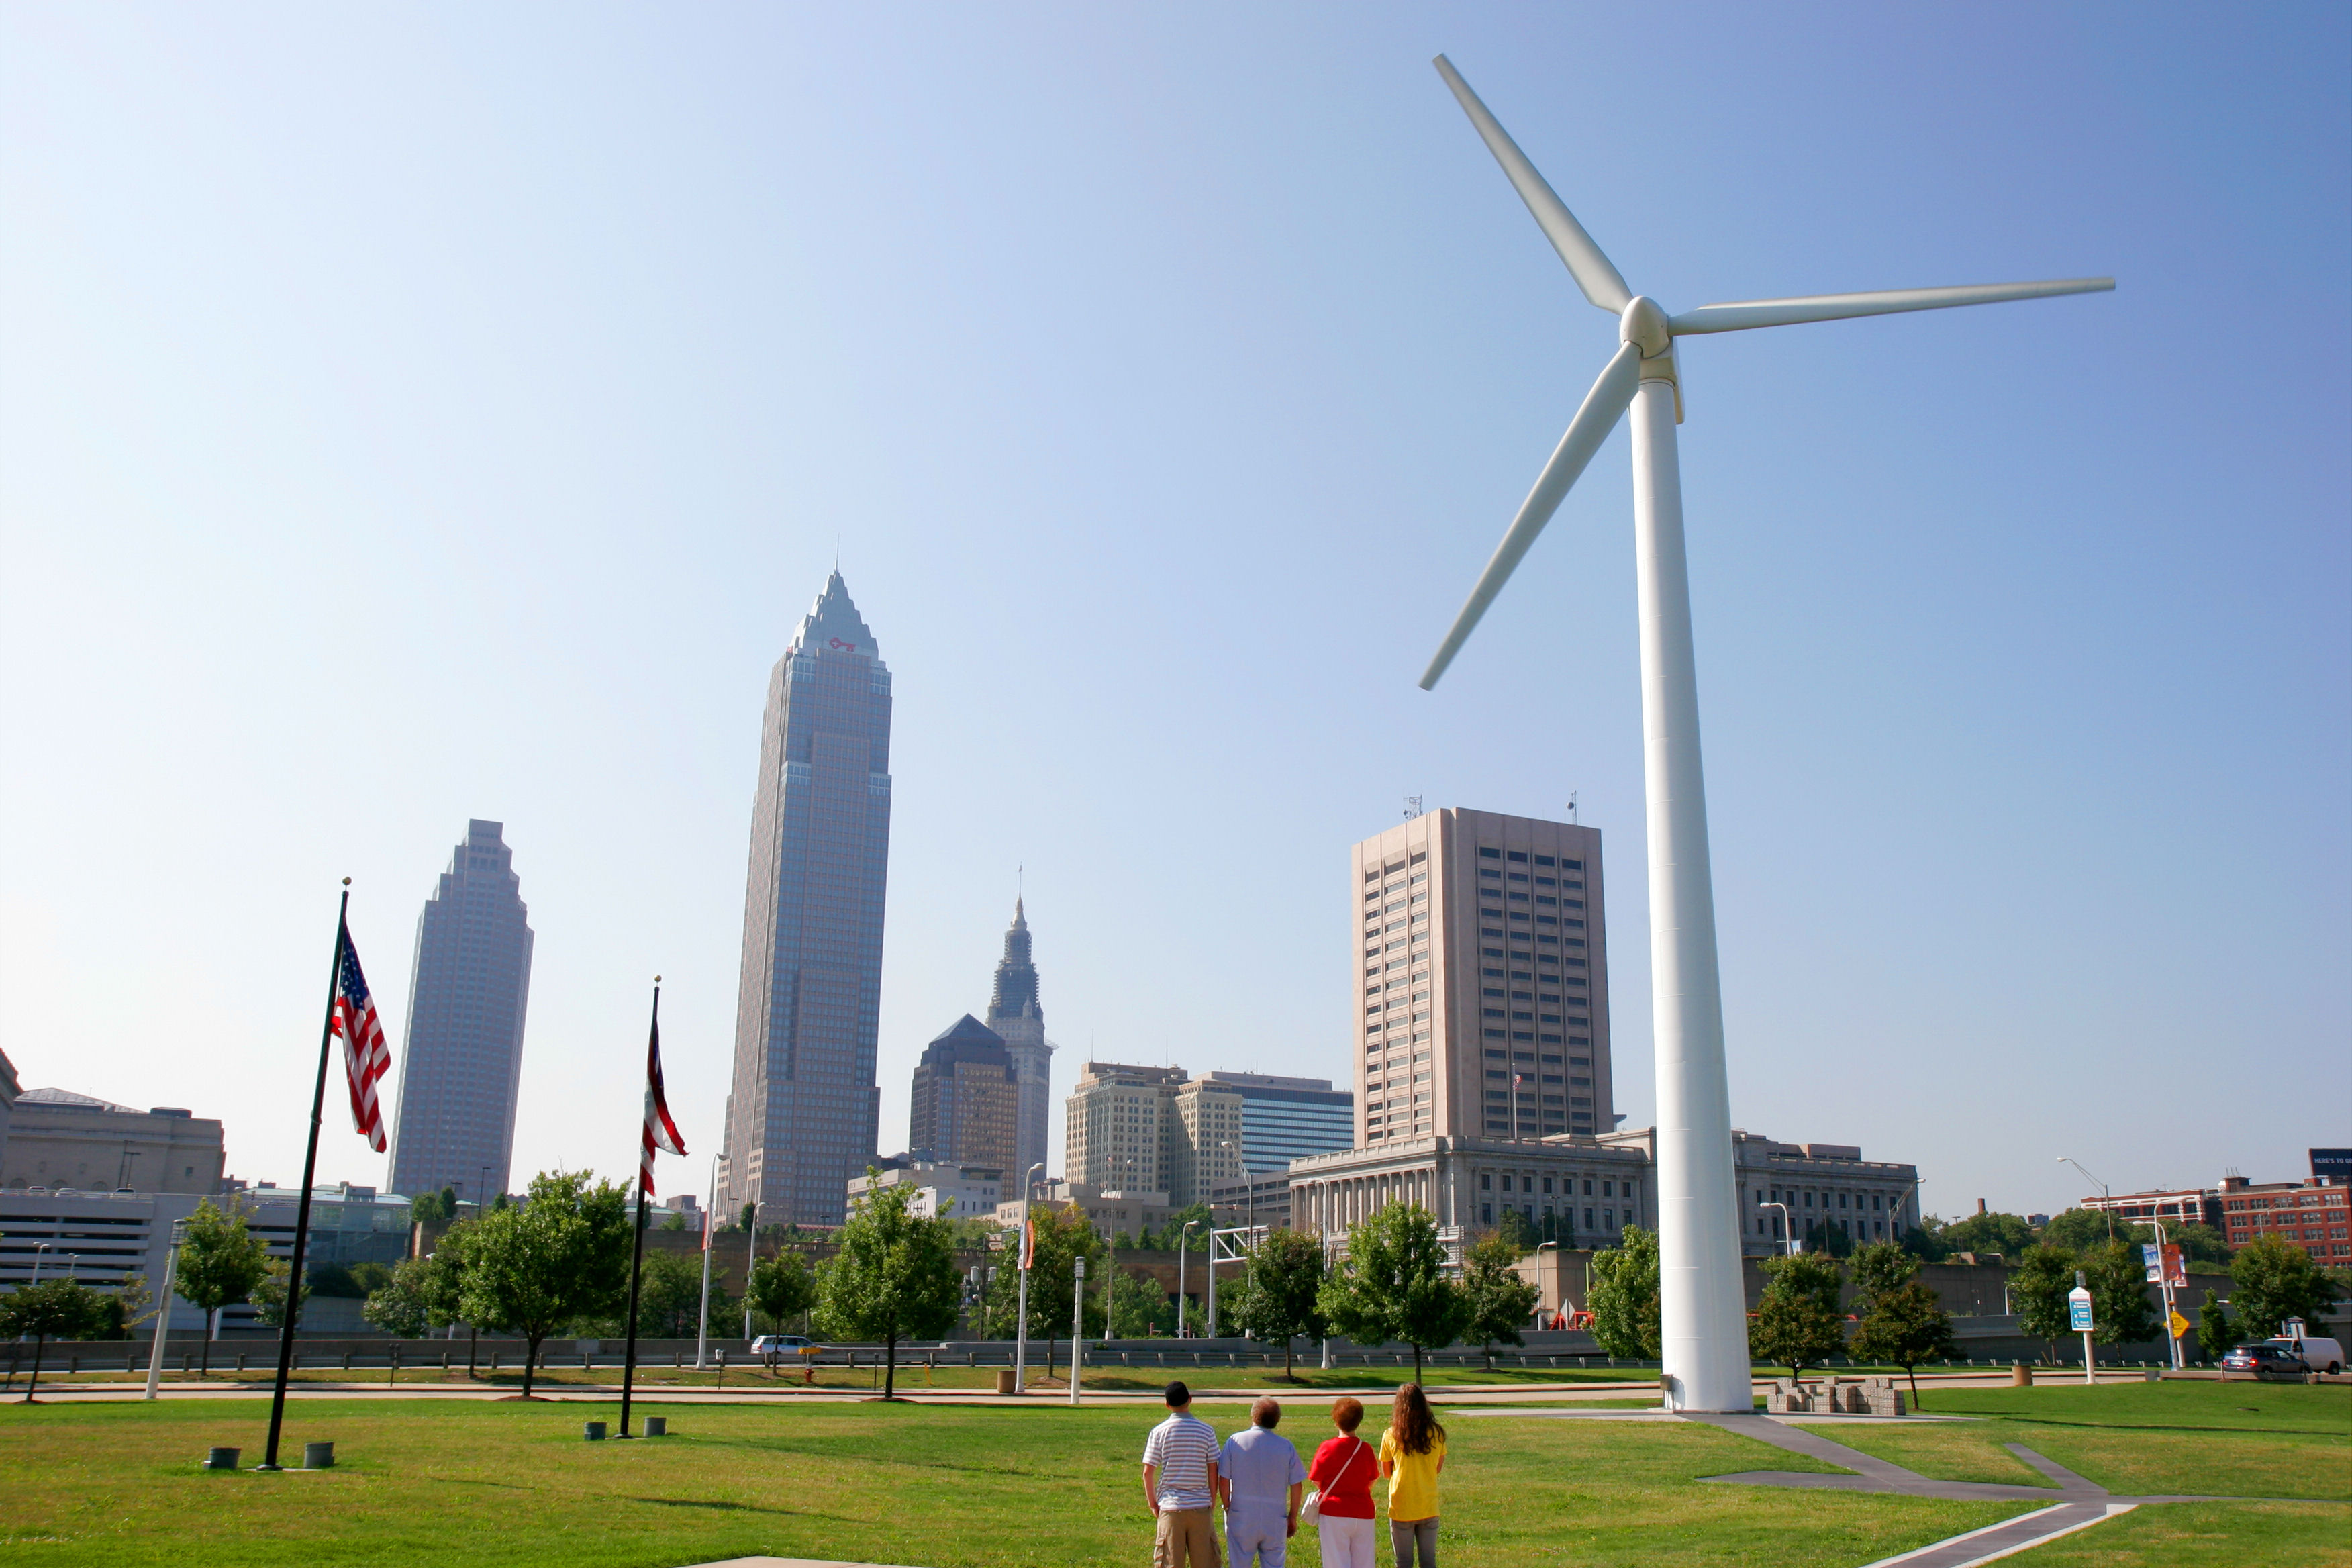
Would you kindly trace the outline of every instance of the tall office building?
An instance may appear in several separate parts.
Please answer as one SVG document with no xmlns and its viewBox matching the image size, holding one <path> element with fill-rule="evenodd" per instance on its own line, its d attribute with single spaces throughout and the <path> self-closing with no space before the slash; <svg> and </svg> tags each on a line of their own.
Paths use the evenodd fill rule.
<svg viewBox="0 0 2352 1568">
<path fill-rule="evenodd" d="M 888 757 L 891 679 L 836 570 L 771 674 L 752 821 L 735 1058 L 718 1207 L 726 1214 L 755 1202 L 762 1222 L 838 1225 L 845 1215 L 846 1184 L 876 1153 L 878 1126 L 876 1051 L 891 794 Z"/>
<path fill-rule="evenodd" d="M 1330 1080 L 1213 1070 L 1202 1079 L 1238 1095 L 1243 1155 L 1246 1170 L 1254 1173 L 1283 1171 L 1294 1159 L 1352 1148 L 1356 1124 L 1353 1094 L 1334 1089 Z"/>
<path fill-rule="evenodd" d="M 480 1200 L 509 1191 L 511 1152 L 534 936 L 499 821 L 469 820 L 467 833 L 419 917 L 399 1089 L 391 1134 L 390 1191 L 409 1195 L 452 1187 L 467 1200 Z"/>
<path fill-rule="evenodd" d="M 928 1045 L 912 1075 L 908 1149 L 912 1158 L 931 1163 L 992 1168 L 1009 1173 L 1014 1151 L 1019 1092 L 1011 1054 L 996 1033 L 967 1014 Z"/>
<path fill-rule="evenodd" d="M 1178 1118 L 1176 1097 L 1187 1079 L 1183 1068 L 1095 1062 L 1082 1063 L 1076 1083 L 1066 1101 L 1065 1171 L 1068 1180 L 1097 1190 L 1168 1193 L 1186 1134 Z M 1011 1175 L 1007 1195 L 1018 1195 L 1020 1177 Z"/>
<path fill-rule="evenodd" d="M 1409 819 L 1354 847 L 1351 886 L 1355 929 L 1361 941 L 1362 1011 L 1358 1027 L 1359 1148 L 1432 1135 L 1529 1141 L 1558 1133 L 1605 1134 L 1614 1130 L 1600 832 L 1581 826 L 1449 807 Z"/>
<path fill-rule="evenodd" d="M 1050 1059 L 1055 1047 L 1045 1041 L 1038 983 L 1023 900 L 1017 898 L 1015 916 L 1004 937 L 1003 952 L 996 972 L 987 1023 L 1011 1053 L 1020 1094 L 1014 1163 L 1008 1175 L 1017 1184 L 1029 1166 L 1046 1163 L 1050 1113 Z"/>
</svg>

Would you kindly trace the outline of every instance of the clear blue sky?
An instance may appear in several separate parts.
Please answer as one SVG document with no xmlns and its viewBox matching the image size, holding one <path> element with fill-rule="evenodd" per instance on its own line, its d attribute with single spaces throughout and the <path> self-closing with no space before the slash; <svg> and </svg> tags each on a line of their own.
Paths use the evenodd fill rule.
<svg viewBox="0 0 2352 1568">
<path fill-rule="evenodd" d="M 885 1148 L 904 1142 L 907 1075 L 923 1041 L 982 1004 L 1023 864 L 1062 1082 L 1086 1055 L 1345 1077 L 1350 1014 L 1347 846 L 1396 818 L 1402 798 L 1550 815 L 1574 792 L 1609 844 L 1621 1110 L 1652 1114 L 1629 481 L 1615 437 L 1436 695 L 1413 679 L 1612 346 L 1427 62 L 1447 50 L 1637 287 L 1665 302 L 2113 272 L 2115 295 L 1704 339 L 1685 345 L 1684 452 L 1736 1121 L 1919 1163 L 1930 1209 L 2055 1207 L 2081 1195 L 2067 1153 L 2118 1186 L 2300 1175 L 2307 1145 L 2352 1143 L 2351 128 L 2345 7 L 648 7 L 26 6 L 0 12 L 0 1039 L 28 1081 L 224 1117 L 236 1173 L 293 1180 L 338 878 L 398 1039 L 417 910 L 471 815 L 504 820 L 538 935 L 517 1162 L 628 1169 L 647 981 L 666 973 L 669 1084 L 695 1157 L 663 1184 L 699 1193 L 730 1061 L 747 835 L 764 679 L 835 555 L 897 677 L 896 796 L 881 1043 Z M 335 1130 L 322 1173 L 377 1180 L 383 1163 Z"/>
</svg>

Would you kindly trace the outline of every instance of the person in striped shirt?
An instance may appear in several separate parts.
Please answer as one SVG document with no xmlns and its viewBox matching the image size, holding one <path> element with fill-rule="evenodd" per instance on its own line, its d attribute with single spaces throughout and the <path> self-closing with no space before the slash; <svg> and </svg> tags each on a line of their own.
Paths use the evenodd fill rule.
<svg viewBox="0 0 2352 1568">
<path fill-rule="evenodd" d="M 1191 1395 L 1186 1384 L 1177 1380 L 1167 1386 L 1164 1398 L 1171 1415 L 1150 1432 L 1143 1454 L 1142 1479 L 1148 1509 L 1156 1521 L 1152 1568 L 1220 1568 L 1211 1508 L 1217 1490 L 1219 1443 L 1211 1426 L 1190 1414 Z"/>
</svg>

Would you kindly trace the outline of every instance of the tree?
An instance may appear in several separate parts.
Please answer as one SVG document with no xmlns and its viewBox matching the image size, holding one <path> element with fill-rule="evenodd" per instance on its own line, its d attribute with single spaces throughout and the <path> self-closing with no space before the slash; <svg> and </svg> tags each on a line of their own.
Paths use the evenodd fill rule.
<svg viewBox="0 0 2352 1568">
<path fill-rule="evenodd" d="M 851 1212 L 837 1236 L 838 1252 L 818 1270 L 816 1318 L 827 1334 L 854 1339 L 880 1339 L 886 1347 L 885 1399 L 895 1399 L 895 1355 L 899 1340 L 937 1337 L 953 1326 L 959 1314 L 961 1287 L 948 1221 L 910 1213 L 915 1189 L 902 1184 L 877 1189 Z"/>
<path fill-rule="evenodd" d="M 1835 1258 L 1819 1251 L 1769 1257 L 1759 1265 L 1767 1279 L 1748 1331 L 1751 1356 L 1766 1363 L 1790 1363 L 1792 1380 L 1801 1378 L 1804 1364 L 1821 1364 L 1844 1346 L 1844 1317 L 1839 1307 L 1844 1270 Z"/>
<path fill-rule="evenodd" d="M 2200 1361 L 2217 1362 L 2236 1342 L 2225 1302 L 2217 1293 L 2209 1289 L 2200 1307 L 2197 1321 Z"/>
<path fill-rule="evenodd" d="M 753 1264 L 747 1284 L 747 1299 L 754 1308 L 768 1317 L 772 1330 L 781 1331 L 785 1319 L 809 1311 L 816 1302 L 816 1280 L 803 1253 L 795 1249 L 782 1248 Z"/>
<path fill-rule="evenodd" d="M 445 1186 L 440 1192 L 416 1194 L 411 1201 L 412 1223 L 426 1226 L 449 1223 L 455 1220 L 458 1211 L 457 1198 L 454 1187 Z"/>
<path fill-rule="evenodd" d="M 756 1203 L 747 1202 L 743 1205 L 737 1218 L 735 1228 L 748 1235 L 751 1232 L 756 1222 L 757 1207 Z"/>
<path fill-rule="evenodd" d="M 71 1279 L 55 1279 L 25 1287 L 0 1298 L 0 1338 L 33 1337 L 36 1352 L 25 1403 L 34 1403 L 44 1342 L 48 1336 L 75 1341 L 102 1328 L 113 1315 L 104 1296 Z"/>
<path fill-rule="evenodd" d="M 698 1327 L 701 1300 L 701 1272 L 698 1260 L 667 1252 L 650 1255 L 644 1260 L 639 1298 L 639 1332 L 650 1338 L 680 1338 L 693 1335 Z"/>
<path fill-rule="evenodd" d="M 541 1346 L 548 1336 L 578 1319 L 612 1316 L 625 1293 L 632 1239 L 625 1193 L 609 1181 L 591 1184 L 591 1173 L 554 1171 L 535 1175 L 524 1204 L 492 1212 L 474 1223 L 465 1247 L 459 1309 L 467 1321 L 522 1336 L 528 1347 L 522 1397 L 530 1398 Z"/>
<path fill-rule="evenodd" d="M 1082 1211 L 1073 1205 L 1058 1207 L 1033 1204 L 1032 1217 L 1035 1237 L 1028 1294 L 1028 1337 L 1045 1341 L 1047 1346 L 1047 1376 L 1053 1375 L 1054 1346 L 1062 1330 L 1070 1324 L 1076 1258 L 1087 1258 L 1090 1279 L 1108 1262 L 1108 1249 Z M 1017 1233 L 1011 1247 L 1002 1255 L 982 1310 L 985 1331 L 993 1338 L 1017 1337 L 1020 1274 Z M 1099 1291 L 1087 1291 L 1086 1319 L 1091 1332 L 1099 1329 L 1100 1320 Z"/>
<path fill-rule="evenodd" d="M 1923 1361 L 1950 1353 L 1953 1344 L 1951 1321 L 1934 1291 L 1916 1278 L 1920 1263 L 1897 1243 L 1872 1243 L 1857 1249 L 1851 1263 L 1853 1278 L 1863 1295 L 1861 1319 L 1850 1345 L 1857 1357 L 1901 1366 L 1909 1379 L 1914 1406 L 1919 1403 L 1915 1367 Z"/>
<path fill-rule="evenodd" d="M 1115 1270 L 1108 1292 L 1107 1333 L 1108 1338 L 1141 1338 L 1173 1321 L 1168 1295 L 1151 1277 L 1112 1265 Z"/>
<path fill-rule="evenodd" d="M 2120 1240 L 2084 1250 L 2078 1261 L 2092 1294 L 2095 1343 L 2105 1345 L 2143 1342 L 2158 1338 L 2165 1329 L 2146 1278 L 2146 1266 L 2138 1246 Z"/>
<path fill-rule="evenodd" d="M 1593 1318 L 1591 1332 L 1606 1354 L 1613 1358 L 1637 1361 L 1658 1358 L 1662 1354 L 1658 1246 L 1655 1235 L 1630 1223 L 1622 1228 L 1620 1247 L 1596 1251 L 1590 1262 L 1587 1307 Z"/>
<path fill-rule="evenodd" d="M 464 1246 L 475 1222 L 467 1220 L 444 1234 L 430 1255 L 403 1260 L 367 1298 L 362 1314 L 365 1321 L 396 1337 L 416 1338 L 436 1328 L 446 1328 L 459 1321 Z"/>
<path fill-rule="evenodd" d="M 2116 1223 L 2104 1211 L 2078 1207 L 2068 1209 L 2053 1216 L 2042 1228 L 2040 1238 L 2042 1246 L 2055 1245 L 2079 1254 L 2095 1246 L 2105 1245 L 2112 1235 L 2116 1239 L 2127 1239 L 2131 1228 L 2128 1225 Z"/>
<path fill-rule="evenodd" d="M 2327 1277 L 2313 1261 L 2307 1250 L 2273 1235 L 2263 1235 L 2241 1249 L 2231 1263 L 2231 1301 L 2249 1337 L 2270 1337 L 2283 1332 L 2285 1320 L 2300 1317 L 2315 1324 L 2326 1316 L 2342 1292 L 2338 1282 Z"/>
<path fill-rule="evenodd" d="M 2044 1341 L 2051 1362 L 2059 1360 L 2057 1344 L 2071 1333 L 2069 1295 L 2074 1285 L 2078 1258 L 2071 1248 L 2046 1241 L 2025 1253 L 2019 1268 L 2009 1278 L 2010 1296 L 2023 1334 Z"/>
<path fill-rule="evenodd" d="M 1537 1287 L 1517 1276 L 1513 1267 L 1526 1252 L 1503 1231 L 1475 1243 L 1465 1258 L 1460 1286 L 1470 1308 L 1465 1334 L 1480 1344 L 1488 1372 L 1493 1370 L 1492 1349 L 1496 1342 L 1524 1345 L 1522 1330 L 1527 1327 L 1541 1296 Z"/>
<path fill-rule="evenodd" d="M 1318 1300 L 1326 1274 L 1325 1256 L 1319 1238 L 1284 1226 L 1270 1229 L 1253 1254 L 1250 1267 L 1231 1299 L 1229 1321 L 1255 1340 L 1284 1346 L 1284 1380 L 1294 1381 L 1294 1341 L 1299 1337 L 1320 1339 L 1329 1328 Z"/>
<path fill-rule="evenodd" d="M 1906 1251 L 1926 1262 L 1940 1262 L 1948 1258 L 1953 1249 L 1944 1243 L 1941 1237 L 1942 1222 L 1935 1216 L 1924 1216 L 1921 1224 L 1901 1231 L 1898 1242 Z"/>
<path fill-rule="evenodd" d="M 1333 1331 L 1364 1346 L 1402 1342 L 1413 1348 L 1416 1382 L 1421 1380 L 1424 1351 L 1448 1346 L 1459 1339 L 1469 1319 L 1469 1303 L 1461 1289 L 1443 1273 L 1448 1258 L 1432 1215 L 1419 1205 L 1394 1199 L 1349 1232 L 1346 1256 L 1326 1279 L 1320 1292 L 1321 1308 Z"/>
<path fill-rule="evenodd" d="M 285 1260 L 272 1257 L 267 1263 L 262 1279 L 256 1284 L 249 1296 L 260 1321 L 273 1328 L 283 1328 L 286 1323 L 288 1284 L 291 1266 Z M 298 1327 L 300 1315 L 313 1293 L 310 1282 L 305 1280 L 296 1294 L 292 1313 Z"/>
<path fill-rule="evenodd" d="M 2040 1239 L 2032 1227 L 2022 1215 L 1999 1211 L 1990 1211 L 1941 1226 L 1939 1239 L 1948 1249 L 1998 1254 L 2006 1258 L 2018 1258 Z"/>
<path fill-rule="evenodd" d="M 1539 1241 L 1543 1239 L 1533 1222 L 1515 1209 L 1506 1206 L 1494 1234 L 1510 1247 L 1514 1260 L 1533 1250 Z"/>
<path fill-rule="evenodd" d="M 226 1211 L 215 1206 L 209 1199 L 203 1200 L 188 1218 L 174 1279 L 174 1293 L 205 1312 L 208 1325 L 202 1363 L 205 1376 L 209 1373 L 209 1344 L 218 1332 L 218 1314 L 226 1305 L 246 1301 L 264 1276 L 269 1257 L 266 1244 L 250 1232 L 244 1200 L 233 1197 Z"/>
</svg>

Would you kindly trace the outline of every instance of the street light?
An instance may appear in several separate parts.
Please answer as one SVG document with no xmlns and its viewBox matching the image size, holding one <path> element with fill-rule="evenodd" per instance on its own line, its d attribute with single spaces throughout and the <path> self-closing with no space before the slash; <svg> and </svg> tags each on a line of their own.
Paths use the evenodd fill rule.
<svg viewBox="0 0 2352 1568">
<path fill-rule="evenodd" d="M 1030 1210 L 1035 1175 L 1045 1167 L 1042 1162 L 1030 1165 L 1024 1174 L 1021 1215 L 1021 1232 L 1016 1258 L 1019 1272 L 1016 1313 L 1016 1350 L 1013 1389 L 1014 1394 L 1025 1393 L 1025 1361 L 1028 1337 L 1026 1310 L 1030 1268 L 1029 1265 Z"/>
<path fill-rule="evenodd" d="M 2056 1162 L 2071 1164 L 2087 1179 L 2101 1189 L 2103 1196 L 2103 1212 L 2105 1215 L 2108 1239 L 2111 1243 L 2115 1240 L 2111 1190 L 2107 1185 L 2070 1157 L 2059 1155 Z"/>
<path fill-rule="evenodd" d="M 53 1244 L 45 1242 L 37 1246 L 35 1261 L 30 1284 L 37 1285 L 39 1281 L 42 1260 L 41 1255 L 52 1249 Z"/>
<path fill-rule="evenodd" d="M 1202 1222 L 1196 1220 L 1187 1220 L 1180 1231 L 1180 1253 L 1177 1302 L 1179 1320 L 1178 1337 L 1191 1337 L 1185 1315 L 1185 1290 L 1188 1280 L 1187 1253 L 1190 1230 Z"/>
<path fill-rule="evenodd" d="M 1773 1201 L 1758 1204 L 1759 1208 L 1773 1208 L 1780 1210 L 1783 1220 L 1787 1254 L 1793 1256 L 1799 1250 L 1793 1226 L 1793 1217 L 1785 1203 Z"/>
<path fill-rule="evenodd" d="M 161 1369 L 176 1288 L 176 1268 L 178 1254 L 185 1241 L 188 1221 L 184 1218 L 173 1221 L 161 1299 L 156 1312 L 156 1322 L 144 1392 L 145 1400 L 152 1401 L 157 1397 Z"/>
</svg>

